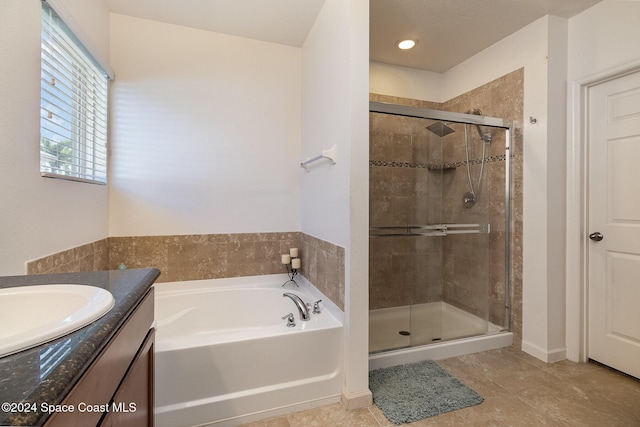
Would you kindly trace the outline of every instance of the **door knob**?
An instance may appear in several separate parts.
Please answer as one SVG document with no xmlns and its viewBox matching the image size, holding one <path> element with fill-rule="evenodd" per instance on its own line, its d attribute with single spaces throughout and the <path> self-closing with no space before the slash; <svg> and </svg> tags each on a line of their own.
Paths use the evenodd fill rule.
<svg viewBox="0 0 640 427">
<path fill-rule="evenodd" d="M 594 241 L 598 242 L 602 240 L 603 240 L 603 234 L 599 232 L 595 232 L 590 234 L 589 233 L 589 238 Z"/>
</svg>

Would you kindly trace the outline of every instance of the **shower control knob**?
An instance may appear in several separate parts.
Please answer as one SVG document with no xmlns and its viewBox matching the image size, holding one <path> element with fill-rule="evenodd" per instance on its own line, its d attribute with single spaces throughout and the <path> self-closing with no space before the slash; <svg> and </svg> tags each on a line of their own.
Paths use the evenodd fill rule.
<svg viewBox="0 0 640 427">
<path fill-rule="evenodd" d="M 599 232 L 596 232 L 589 234 L 589 238 L 594 241 L 598 242 L 603 240 L 603 234 Z"/>
</svg>

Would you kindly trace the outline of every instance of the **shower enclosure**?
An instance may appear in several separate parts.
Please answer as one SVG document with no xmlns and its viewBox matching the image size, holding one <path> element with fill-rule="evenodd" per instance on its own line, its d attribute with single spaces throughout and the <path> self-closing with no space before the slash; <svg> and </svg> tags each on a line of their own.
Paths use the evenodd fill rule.
<svg viewBox="0 0 640 427">
<path fill-rule="evenodd" d="M 510 315 L 509 304 L 510 142 L 512 135 L 512 121 L 482 116 L 481 111 L 470 106 L 467 113 L 456 113 L 376 102 L 370 102 L 370 334 L 369 341 L 370 361 L 379 361 L 374 367 L 395 364 L 391 361 L 381 362 L 393 354 L 408 354 L 400 363 L 427 358 L 441 358 L 510 344 L 509 321 Z M 444 347 L 453 348 L 452 352 L 436 353 L 440 356 L 420 354 Z M 477 350 L 463 343 L 483 342 Z M 451 347 L 462 343 L 460 348 Z"/>
</svg>

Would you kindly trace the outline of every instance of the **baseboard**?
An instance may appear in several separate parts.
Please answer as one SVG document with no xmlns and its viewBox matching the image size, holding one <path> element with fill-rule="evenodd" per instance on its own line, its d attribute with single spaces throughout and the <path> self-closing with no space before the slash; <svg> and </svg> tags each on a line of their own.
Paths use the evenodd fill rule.
<svg viewBox="0 0 640 427">
<path fill-rule="evenodd" d="M 342 405 L 345 409 L 349 411 L 370 406 L 373 404 L 373 400 L 371 391 L 367 389 L 367 390 L 362 392 L 356 393 L 350 393 L 346 390 L 342 389 L 341 400 Z"/>
<path fill-rule="evenodd" d="M 523 351 L 547 363 L 552 363 L 567 359 L 567 351 L 566 347 L 559 348 L 555 349 L 546 350 L 527 342 L 523 340 L 522 343 L 522 351 Z"/>
<path fill-rule="evenodd" d="M 340 401 L 340 396 L 336 395 L 330 397 L 284 406 L 254 413 L 198 425 L 198 427 L 235 427 L 276 417 L 280 417 L 297 412 L 313 409 L 337 403 Z"/>
</svg>

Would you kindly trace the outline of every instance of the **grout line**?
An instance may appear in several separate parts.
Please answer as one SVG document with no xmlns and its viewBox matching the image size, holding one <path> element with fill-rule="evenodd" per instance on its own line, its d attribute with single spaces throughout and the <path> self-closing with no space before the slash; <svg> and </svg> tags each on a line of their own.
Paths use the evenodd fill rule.
<svg viewBox="0 0 640 427">
<path fill-rule="evenodd" d="M 374 413 L 371 408 L 375 406 L 375 403 L 373 404 L 367 408 L 369 412 L 374 419 L 380 427 L 385 427 L 391 425 L 391 424 L 385 417 L 386 424 L 382 424 L 384 423 L 382 421 L 378 419 Z M 383 415 L 382 415 L 383 417 L 385 416 Z"/>
</svg>

